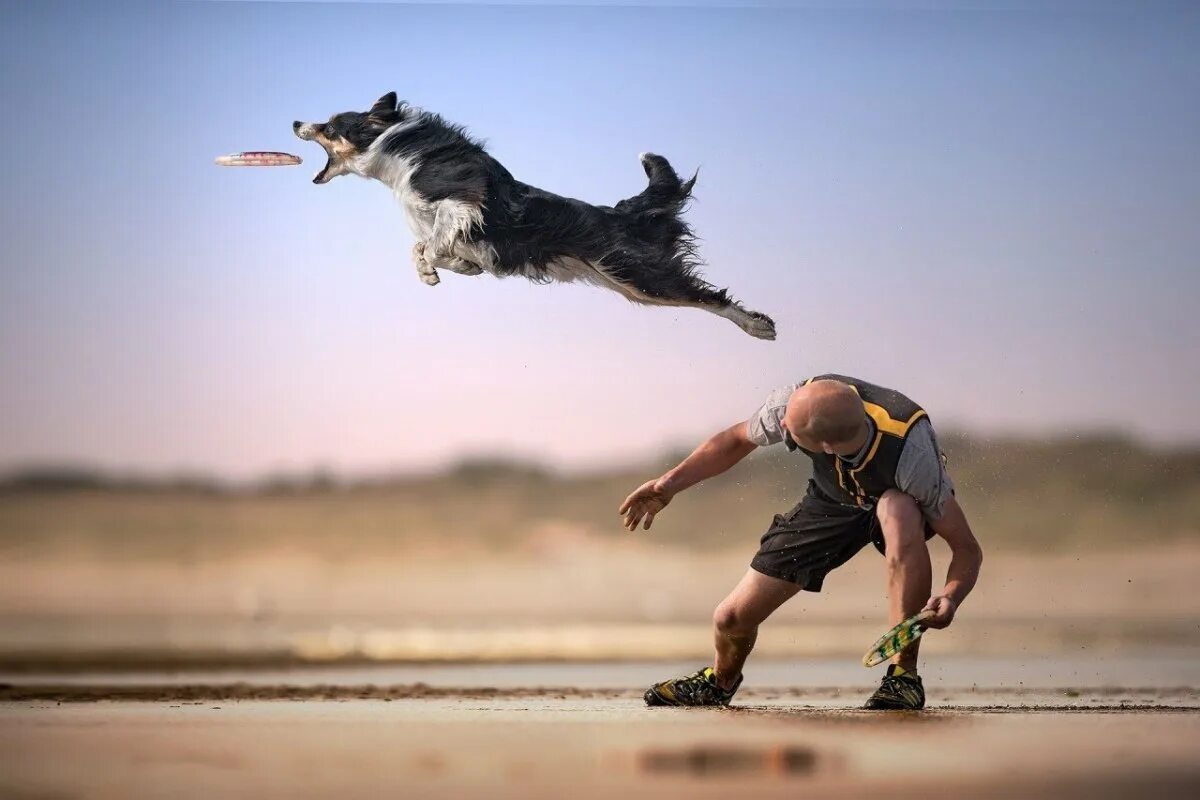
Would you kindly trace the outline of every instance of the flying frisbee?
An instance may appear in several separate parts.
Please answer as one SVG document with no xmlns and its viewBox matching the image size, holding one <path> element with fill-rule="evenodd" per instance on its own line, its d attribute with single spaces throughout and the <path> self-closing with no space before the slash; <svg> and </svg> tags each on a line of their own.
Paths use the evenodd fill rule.
<svg viewBox="0 0 1200 800">
<path fill-rule="evenodd" d="M 220 166 L 285 166 L 298 165 L 302 163 L 301 158 L 288 153 L 271 151 L 248 151 L 234 154 L 220 156 L 215 159 L 215 163 Z"/>
<path fill-rule="evenodd" d="M 882 636 L 863 657 L 863 666 L 868 667 L 873 667 L 885 661 L 903 650 L 916 640 L 921 637 L 924 631 L 923 622 L 934 616 L 934 610 L 924 610 L 897 625 Z"/>
</svg>

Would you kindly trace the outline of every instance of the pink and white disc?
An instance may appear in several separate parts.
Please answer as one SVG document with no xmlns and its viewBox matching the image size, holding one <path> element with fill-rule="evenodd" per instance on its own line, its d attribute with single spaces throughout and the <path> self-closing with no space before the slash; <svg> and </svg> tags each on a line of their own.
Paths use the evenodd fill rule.
<svg viewBox="0 0 1200 800">
<path fill-rule="evenodd" d="M 298 165 L 302 163 L 301 157 L 282 152 L 268 151 L 248 151 L 234 154 L 220 156 L 215 159 L 216 164 L 222 166 L 285 166 Z"/>
</svg>

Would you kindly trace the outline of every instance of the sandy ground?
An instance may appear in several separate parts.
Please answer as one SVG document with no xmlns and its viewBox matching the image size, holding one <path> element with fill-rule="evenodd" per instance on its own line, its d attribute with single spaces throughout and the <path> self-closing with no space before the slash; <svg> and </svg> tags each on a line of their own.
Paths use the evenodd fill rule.
<svg viewBox="0 0 1200 800">
<path fill-rule="evenodd" d="M 250 797 L 379 796 L 435 798 L 498 797 L 704 797 L 753 796 L 923 797 L 934 791 L 945 797 L 1071 797 L 1194 796 L 1199 787 L 1200 712 L 1146 706 L 1077 712 L 1062 703 L 1001 712 L 959 704 L 924 713 L 881 715 L 847 709 L 846 698 L 751 695 L 734 711 L 647 710 L 636 696 L 595 694 L 586 697 L 516 696 L 280 701 L 251 700 L 66 703 L 32 701 L 0 703 L 0 794 L 9 797 Z"/>
<path fill-rule="evenodd" d="M 653 680 L 692 671 L 710 655 L 710 609 L 743 572 L 750 551 L 655 558 L 642 544 L 614 551 L 580 542 L 519 558 L 419 559 L 329 565 L 295 557 L 185 566 L 8 562 L 0 565 L 0 798 L 256 797 L 621 798 L 780 796 L 1035 798 L 1200 796 L 1200 595 L 1194 590 L 1200 548 L 1050 556 L 990 555 L 984 580 L 951 629 L 926 636 L 922 652 L 931 710 L 920 714 L 876 714 L 856 710 L 880 674 L 857 664 L 885 620 L 881 559 L 867 552 L 831 578 L 823 595 L 798 597 L 767 624 L 734 711 L 684 711 L 643 708 L 640 691 Z"/>
<path fill-rule="evenodd" d="M 587 546 L 587 541 L 531 557 L 412 558 L 326 565 L 283 556 L 246 561 L 192 565 L 0 562 L 0 669 L 58 664 L 66 668 L 261 665 L 344 660 L 390 662 L 686 659 L 708 655 L 711 610 L 744 573 L 750 550 L 703 554 L 652 552 L 646 543 L 619 548 Z M 927 637 L 928 653 L 998 656 L 1013 652 L 1113 654 L 1162 645 L 1200 647 L 1200 593 L 1193 591 L 1200 548 L 1182 547 L 1144 552 L 1059 555 L 989 555 L 983 578 L 951 629 Z M 822 594 L 803 593 L 783 607 L 763 628 L 758 650 L 774 657 L 857 656 L 886 629 L 883 560 L 872 549 L 831 575 Z M 934 547 L 938 574 L 945 569 L 945 547 Z"/>
<path fill-rule="evenodd" d="M 646 709 L 639 698 L 642 684 L 695 665 L 650 663 L 613 665 L 481 665 L 437 668 L 385 667 L 288 672 L 138 675 L 26 675 L 0 686 L 0 797 L 39 798 L 394 796 L 423 798 L 694 797 L 743 796 L 926 797 L 935 790 L 940 796 L 1080 798 L 1194 796 L 1200 788 L 1200 691 L 1195 658 L 1188 655 L 1094 662 L 1077 658 L 1048 661 L 949 659 L 927 671 L 930 709 L 919 714 L 882 714 L 856 710 L 878 673 L 840 661 L 760 661 L 730 711 Z"/>
<path fill-rule="evenodd" d="M 312 622 L 358 620 L 401 626 L 528 621 L 535 624 L 629 622 L 658 623 L 707 622 L 715 606 L 743 575 L 757 546 L 756 539 L 724 552 L 698 552 L 655 546 L 651 539 L 614 543 L 584 538 L 549 542 L 538 553 L 419 553 L 333 563 L 296 553 L 277 553 L 236 560 L 191 563 L 4 559 L 0 564 L 0 614 L 14 626 L 4 639 L 36 638 L 36 631 L 15 627 L 22 618 L 130 617 L 148 622 L 163 617 L 265 624 L 291 618 Z M 1191 591 L 1200 561 L 1200 545 L 1180 545 L 1143 550 L 1042 553 L 987 553 L 985 569 L 970 601 L 970 614 L 975 620 L 1040 617 L 1058 619 L 1193 617 L 1200 613 L 1200 593 Z M 828 577 L 822 594 L 802 593 L 780 612 L 783 624 L 877 616 L 886 607 L 884 560 L 870 547 Z M 930 546 L 939 580 L 948 564 L 948 549 L 936 538 Z"/>
</svg>

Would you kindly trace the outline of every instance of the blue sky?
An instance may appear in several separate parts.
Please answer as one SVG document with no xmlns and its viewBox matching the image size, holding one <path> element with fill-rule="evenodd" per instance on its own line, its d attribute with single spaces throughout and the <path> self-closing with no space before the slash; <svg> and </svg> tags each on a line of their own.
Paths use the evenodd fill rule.
<svg viewBox="0 0 1200 800">
<path fill-rule="evenodd" d="M 1158 441 L 1200 441 L 1197 298 L 1200 288 L 1200 7 L 1190 4 L 807 4 L 593 5 L 202 3 L 0 4 L 0 83 L 8 137 L 0 243 L 0 467 L 70 460 L 128 469 L 205 469 L 238 476 L 321 464 L 352 471 L 440 464 L 469 453 L 508 453 L 578 467 L 641 457 L 749 415 L 770 388 L 822 371 L 840 370 L 901 388 L 925 404 L 939 425 L 1043 434 L 1093 427 L 1123 428 Z M 711 280 L 777 320 L 780 339 L 766 344 L 703 312 L 640 308 L 599 289 L 447 275 L 435 289 L 420 284 L 408 259 L 412 237 L 387 189 L 351 176 L 313 187 L 323 154 L 291 136 L 290 122 L 366 106 L 386 90 L 466 124 L 523 181 L 607 205 L 643 187 L 637 153 L 650 149 L 701 175 L 691 212 Z M 285 149 L 306 158 L 298 169 L 218 169 L 212 157 L 244 149 Z"/>
</svg>

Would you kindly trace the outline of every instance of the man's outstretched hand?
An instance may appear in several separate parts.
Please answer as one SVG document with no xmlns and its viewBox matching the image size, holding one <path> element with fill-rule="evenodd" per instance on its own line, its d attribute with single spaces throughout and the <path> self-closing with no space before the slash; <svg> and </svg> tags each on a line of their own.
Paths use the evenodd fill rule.
<svg viewBox="0 0 1200 800">
<path fill-rule="evenodd" d="M 656 515 L 668 505 L 671 500 L 672 496 L 660 488 L 658 478 L 647 482 L 628 496 L 621 506 L 618 513 L 624 516 L 623 526 L 630 531 L 634 531 L 644 517 L 644 529 L 649 530 Z"/>
<path fill-rule="evenodd" d="M 951 598 L 944 596 L 935 596 L 930 599 L 923 610 L 932 610 L 935 615 L 922 623 L 925 628 L 940 629 L 948 627 L 953 620 L 957 606 Z"/>
</svg>

